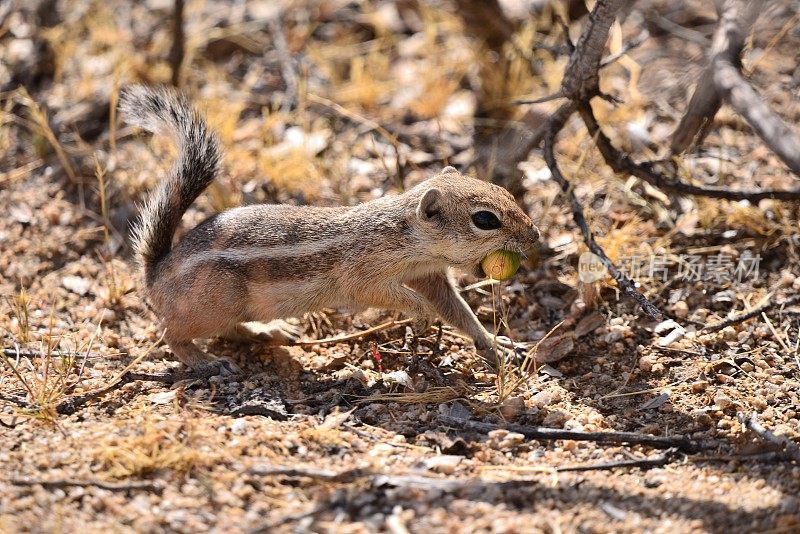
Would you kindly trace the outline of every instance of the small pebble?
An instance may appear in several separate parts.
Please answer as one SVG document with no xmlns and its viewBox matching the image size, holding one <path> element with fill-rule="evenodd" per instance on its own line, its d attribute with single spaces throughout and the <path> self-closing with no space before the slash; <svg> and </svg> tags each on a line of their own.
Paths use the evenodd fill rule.
<svg viewBox="0 0 800 534">
<path fill-rule="evenodd" d="M 652 355 L 644 355 L 639 360 L 639 366 L 642 371 L 647 372 L 651 372 L 656 362 L 656 357 Z"/>
<path fill-rule="evenodd" d="M 683 319 L 688 317 L 689 312 L 689 308 L 686 302 L 681 300 L 677 302 L 673 305 L 672 310 L 676 317 Z"/>
</svg>

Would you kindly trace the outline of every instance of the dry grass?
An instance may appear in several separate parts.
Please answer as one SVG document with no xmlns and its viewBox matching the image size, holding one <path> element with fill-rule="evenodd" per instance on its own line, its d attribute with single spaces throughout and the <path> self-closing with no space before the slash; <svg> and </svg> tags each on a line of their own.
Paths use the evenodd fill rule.
<svg viewBox="0 0 800 534">
<path fill-rule="evenodd" d="M 166 471 L 182 475 L 215 465 L 224 460 L 226 456 L 218 440 L 194 413 L 183 411 L 177 419 L 173 416 L 167 417 L 144 411 L 136 416 L 137 424 L 121 435 L 110 436 L 92 449 L 90 455 L 108 477 L 117 478 L 140 477 L 161 474 Z"/>
<path fill-rule="evenodd" d="M 91 352 L 99 329 L 99 324 L 87 342 L 82 343 L 75 340 L 76 336 L 55 333 L 55 315 L 51 312 L 48 330 L 42 334 L 39 344 L 31 343 L 32 337 L 28 331 L 28 341 L 17 345 L 15 358 L 4 352 L 0 354 L 3 364 L 26 394 L 29 406 L 25 408 L 14 407 L 16 413 L 21 416 L 29 417 L 58 426 L 59 415 L 56 410 L 59 402 L 82 381 L 86 360 Z"/>
</svg>

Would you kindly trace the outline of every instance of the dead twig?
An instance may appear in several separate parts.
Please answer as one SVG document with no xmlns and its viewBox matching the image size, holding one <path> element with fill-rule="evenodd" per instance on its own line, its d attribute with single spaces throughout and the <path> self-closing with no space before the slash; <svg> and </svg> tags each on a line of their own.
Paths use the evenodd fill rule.
<svg viewBox="0 0 800 534">
<path fill-rule="evenodd" d="M 709 63 L 702 75 L 682 119 L 672 136 L 671 149 L 673 154 L 680 153 L 687 149 L 695 139 L 701 140 L 723 101 L 729 104 L 738 114 L 742 116 L 764 142 L 795 174 L 800 175 L 800 138 L 762 99 L 757 91 L 743 76 L 741 70 L 742 66 L 740 57 L 746 41 L 758 16 L 764 9 L 766 2 L 762 0 L 726 0 L 724 4 L 712 44 Z"/>
<path fill-rule="evenodd" d="M 546 440 L 562 440 L 587 441 L 599 443 L 622 444 L 635 444 L 644 445 L 659 449 L 674 449 L 687 453 L 692 453 L 716 447 L 716 444 L 700 442 L 683 437 L 658 436 L 631 432 L 595 432 L 573 431 L 544 427 L 520 425 L 515 424 L 499 425 L 441 415 L 438 418 L 440 422 L 455 427 L 487 433 L 493 430 L 502 429 L 521 434 L 529 439 Z"/>
<path fill-rule="evenodd" d="M 653 10 L 646 15 L 647 20 L 651 22 L 662 30 L 670 34 L 680 38 L 697 44 L 704 47 L 708 47 L 710 42 L 708 38 L 699 31 L 685 27 L 672 21 L 660 15 L 657 11 Z"/>
<path fill-rule="evenodd" d="M 785 436 L 778 436 L 761 425 L 758 421 L 758 416 L 757 412 L 753 412 L 748 418 L 743 412 L 738 414 L 739 421 L 747 428 L 756 434 L 763 440 L 778 447 L 791 459 L 800 463 L 800 445 L 789 438 Z"/>
<path fill-rule="evenodd" d="M 709 55 L 709 63 L 700 78 L 679 124 L 673 133 L 670 147 L 673 154 L 677 154 L 686 150 L 696 138 L 698 142 L 704 137 L 708 127 L 722 104 L 721 98 L 715 86 L 714 75 L 718 58 L 725 57 L 738 59 L 744 46 L 746 38 L 759 12 L 760 1 L 748 2 L 741 0 L 727 0 L 724 5 L 717 28 L 714 34 Z"/>
<path fill-rule="evenodd" d="M 293 57 L 289 50 L 283 30 L 282 25 L 283 15 L 272 18 L 269 22 L 269 28 L 273 43 L 280 60 L 281 68 L 281 72 L 286 88 L 285 93 L 285 97 L 281 105 L 282 112 L 288 112 L 299 100 L 297 76 Z"/>
<path fill-rule="evenodd" d="M 374 474 L 371 470 L 360 468 L 349 469 L 341 472 L 336 472 L 324 470 L 313 470 L 294 467 L 276 466 L 259 466 L 251 468 L 247 472 L 249 475 L 258 476 L 281 476 L 289 478 L 307 478 L 327 482 L 344 483 L 351 482 L 356 479 L 370 476 Z"/>
<path fill-rule="evenodd" d="M 301 346 L 311 346 L 323 344 L 339 343 L 359 339 L 374 333 L 411 323 L 411 319 L 405 319 L 401 320 L 392 320 L 359 332 L 317 340 L 295 342 L 294 345 Z"/>
<path fill-rule="evenodd" d="M 716 88 L 730 106 L 740 115 L 744 118 L 762 140 L 787 166 L 795 175 L 800 175 L 800 140 L 792 128 L 785 124 L 781 118 L 767 105 L 756 90 L 745 80 L 737 66 L 730 60 L 726 58 L 720 58 L 716 63 L 716 68 L 714 74 L 714 81 Z"/>
<path fill-rule="evenodd" d="M 138 373 L 127 371 L 107 385 L 99 389 L 82 394 L 69 397 L 59 402 L 56 408 L 57 413 L 64 415 L 71 415 L 86 404 L 121 388 L 128 383 L 139 381 L 146 382 L 155 382 L 171 386 L 179 382 L 209 379 L 219 373 L 217 369 L 209 368 L 201 371 L 188 370 L 184 371 L 175 371 L 163 373 Z"/>
<path fill-rule="evenodd" d="M 553 177 L 560 186 L 563 193 L 567 195 L 570 201 L 574 221 L 581 231 L 585 242 L 590 251 L 598 257 L 615 280 L 622 291 L 628 296 L 638 303 L 649 316 L 658 319 L 662 316 L 662 312 L 643 295 L 636 290 L 633 283 L 620 271 L 616 267 L 596 241 L 586 221 L 582 206 L 578 200 L 571 185 L 560 171 L 555 155 L 555 144 L 557 135 L 564 127 L 568 118 L 574 113 L 576 106 L 573 102 L 564 105 L 549 118 L 544 140 L 544 159 Z"/>
<path fill-rule="evenodd" d="M 701 333 L 710 333 L 717 332 L 729 326 L 740 323 L 759 316 L 764 313 L 773 309 L 796 304 L 800 301 L 800 293 L 779 301 L 769 301 L 746 312 L 723 320 L 719 322 L 706 326 L 701 329 Z"/>
<path fill-rule="evenodd" d="M 650 36 L 648 30 L 644 30 L 634 38 L 624 43 L 619 51 L 602 59 L 600 63 L 600 69 L 614 63 L 627 53 L 643 44 Z"/>
<path fill-rule="evenodd" d="M 174 0 L 173 25 L 173 38 L 171 48 L 169 54 L 169 61 L 171 69 L 171 82 L 174 87 L 179 87 L 181 78 L 181 72 L 185 54 L 184 14 L 184 0 Z"/>
<path fill-rule="evenodd" d="M 731 200 L 747 200 L 754 204 L 763 199 L 792 200 L 800 200 L 800 190 L 742 190 L 738 191 L 720 187 L 704 187 L 685 183 L 672 176 L 667 176 L 656 169 L 652 162 L 636 162 L 626 154 L 616 149 L 599 126 L 590 105 L 587 103 L 578 105 L 578 110 L 591 136 L 595 139 L 596 145 L 607 164 L 617 173 L 632 175 L 662 190 L 697 196 Z"/>
<path fill-rule="evenodd" d="M 647 469 L 655 467 L 662 467 L 674 461 L 679 455 L 679 450 L 673 447 L 668 449 L 661 454 L 652 457 L 608 462 L 604 462 L 593 464 L 556 467 L 556 472 L 577 472 L 601 470 L 612 470 L 618 468 L 640 468 Z"/>
<path fill-rule="evenodd" d="M 74 480 L 70 479 L 56 480 L 16 479 L 12 479 L 8 481 L 11 485 L 31 487 L 34 486 L 41 486 L 46 489 L 60 489 L 74 487 L 80 487 L 84 488 L 93 487 L 109 491 L 138 491 L 161 492 L 163 489 L 163 485 L 157 482 L 143 481 L 113 482 L 98 480 Z"/>
<path fill-rule="evenodd" d="M 53 351 L 49 353 L 41 351 L 22 351 L 11 348 L 3 348 L 2 351 L 5 356 L 9 357 L 40 358 L 48 357 L 63 358 L 82 357 L 89 360 L 96 359 L 102 359 L 112 355 L 105 355 L 94 352 L 73 352 Z"/>
<path fill-rule="evenodd" d="M 610 28 L 616 18 L 617 13 L 622 9 L 630 4 L 632 0 L 598 0 L 591 12 L 587 23 L 571 55 L 564 74 L 561 85 L 561 93 L 574 102 L 586 101 L 599 94 L 599 68 Z"/>
</svg>

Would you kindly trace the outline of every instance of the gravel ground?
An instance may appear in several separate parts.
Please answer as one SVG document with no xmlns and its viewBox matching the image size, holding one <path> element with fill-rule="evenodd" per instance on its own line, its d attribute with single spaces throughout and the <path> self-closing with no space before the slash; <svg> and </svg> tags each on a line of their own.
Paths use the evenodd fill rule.
<svg viewBox="0 0 800 534">
<path fill-rule="evenodd" d="M 127 236 L 137 205 L 175 154 L 168 140 L 135 134 L 109 116 L 119 86 L 135 81 L 157 83 L 169 80 L 170 3 L 156 0 L 121 6 L 86 0 L 38 2 L 0 13 L 0 86 L 5 91 L 24 83 L 28 92 L 0 93 L 0 341 L 6 357 L 0 366 L 0 531 L 7 532 L 698 532 L 800 532 L 800 464 L 744 425 L 752 412 L 767 430 L 796 444 L 800 435 L 797 307 L 790 304 L 711 333 L 702 328 L 768 300 L 790 299 L 800 288 L 798 205 L 674 198 L 610 172 L 577 122 L 560 136 L 559 158 L 608 254 L 621 265 L 636 255 L 667 260 L 665 277 L 639 275 L 640 289 L 673 320 L 652 321 L 616 292 L 612 281 L 581 282 L 577 260 L 585 248 L 538 150 L 524 164 L 524 204 L 543 231 L 542 250 L 511 280 L 493 288 L 468 275 L 458 277 L 466 298 L 483 322 L 518 341 L 539 344 L 529 377 L 510 367 L 497 374 L 485 368 L 469 343 L 448 328 L 434 326 L 414 345 L 399 314 L 372 310 L 357 314 L 328 310 L 296 319 L 307 341 L 334 340 L 280 348 L 209 340 L 207 350 L 238 362 L 243 376 L 163 382 L 161 373 L 179 369 L 141 295 Z M 438 171 L 446 160 L 464 169 L 474 153 L 476 63 L 483 55 L 462 31 L 454 6 L 446 2 L 415 11 L 404 2 L 260 2 L 187 3 L 187 57 L 182 83 L 208 115 L 226 149 L 224 174 L 184 217 L 185 229 L 227 206 L 257 202 L 351 204 L 398 190 Z M 697 73 L 701 49 L 667 34 L 654 35 L 627 57 L 644 67 L 635 88 L 629 62 L 605 70 L 602 84 L 625 102 L 618 106 L 596 104 L 598 118 L 615 143 L 639 158 L 655 159 L 683 109 L 688 80 Z M 791 188 L 797 182 L 732 112 L 723 108 L 701 149 L 682 158 L 681 167 L 697 181 L 737 188 Z M 798 121 L 796 51 L 800 42 L 792 2 L 778 2 L 760 18 L 746 61 L 753 82 L 789 124 Z M 583 432 L 622 432 L 692 439 L 702 450 L 665 451 L 646 445 L 560 439 L 528 439 L 524 431 L 536 426 Z M 620 29 L 623 40 L 638 34 L 643 15 L 654 12 L 709 33 L 715 14 L 700 2 L 673 9 L 656 2 L 641 2 Z M 558 82 L 565 60 L 539 51 L 535 75 L 518 81 L 518 94 L 546 94 Z M 316 95 L 284 108 L 286 56 L 276 52 L 274 27 L 264 23 L 285 7 L 282 31 L 300 95 Z M 543 15 L 519 30 L 518 38 L 558 44 Z M 698 257 L 707 270 L 699 280 L 679 276 L 681 258 Z M 757 254 L 759 270 L 737 279 L 734 270 Z M 647 468 L 603 464 L 650 459 Z M 396 176 L 398 150 L 404 175 Z"/>
</svg>

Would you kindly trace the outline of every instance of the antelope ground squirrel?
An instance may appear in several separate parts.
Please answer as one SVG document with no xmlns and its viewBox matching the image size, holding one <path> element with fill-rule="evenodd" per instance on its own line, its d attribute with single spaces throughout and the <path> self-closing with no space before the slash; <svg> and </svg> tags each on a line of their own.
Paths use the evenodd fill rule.
<svg viewBox="0 0 800 534">
<path fill-rule="evenodd" d="M 173 247 L 172 240 L 183 213 L 217 176 L 221 156 L 218 140 L 186 98 L 166 89 L 136 86 L 123 91 L 121 109 L 127 121 L 152 132 L 170 132 L 180 151 L 172 168 L 144 204 L 140 221 L 134 231 L 134 245 L 144 271 L 145 295 L 166 328 L 165 340 L 180 361 L 191 368 L 216 367 L 220 373 L 236 372 L 235 365 L 201 351 L 192 340 L 213 337 L 255 338 L 280 344 L 297 335 L 280 320 L 327 307 L 363 308 L 374 307 L 403 311 L 415 317 L 417 333 L 436 315 L 472 338 L 480 355 L 493 362 L 493 339 L 457 291 L 449 268 L 480 272 L 480 260 L 497 249 L 524 252 L 539 239 L 539 231 L 504 188 L 462 175 L 453 166 L 397 196 L 387 196 L 351 207 L 322 207 L 279 205 L 253 205 L 227 210 L 202 222 Z"/>
</svg>

